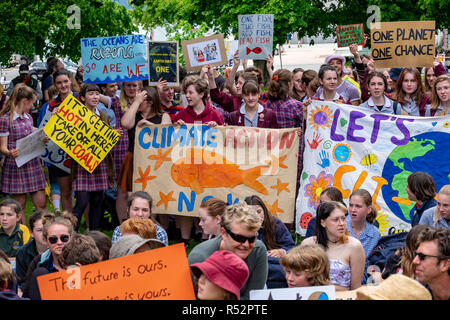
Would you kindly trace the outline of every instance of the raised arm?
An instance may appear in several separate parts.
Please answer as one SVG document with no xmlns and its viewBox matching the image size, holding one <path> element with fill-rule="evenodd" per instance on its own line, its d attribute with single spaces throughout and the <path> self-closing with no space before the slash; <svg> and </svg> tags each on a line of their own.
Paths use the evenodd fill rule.
<svg viewBox="0 0 450 320">
<path fill-rule="evenodd" d="M 121 124 L 124 129 L 131 129 L 133 128 L 135 124 L 136 114 L 138 109 L 140 105 L 147 97 L 147 93 L 146 91 L 142 91 L 137 93 L 136 92 L 136 97 L 131 105 L 127 110 L 121 119 Z"/>
<path fill-rule="evenodd" d="M 237 50 L 234 55 L 233 58 L 233 66 L 227 79 L 226 78 L 226 83 L 225 85 L 228 90 L 229 88 L 230 93 L 233 95 L 237 96 L 237 91 L 234 84 L 235 76 L 240 64 L 239 54 L 239 50 Z"/>
</svg>

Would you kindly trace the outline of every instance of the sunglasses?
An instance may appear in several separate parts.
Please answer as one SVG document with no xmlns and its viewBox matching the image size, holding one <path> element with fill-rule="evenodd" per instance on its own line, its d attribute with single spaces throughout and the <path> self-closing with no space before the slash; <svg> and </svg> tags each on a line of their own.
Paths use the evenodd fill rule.
<svg viewBox="0 0 450 320">
<path fill-rule="evenodd" d="M 61 239 L 61 242 L 66 243 L 70 240 L 70 236 L 68 235 L 61 235 L 59 238 L 60 241 Z M 47 240 L 51 243 L 49 244 L 56 244 L 58 241 L 58 237 L 56 236 L 51 236 L 47 238 L 49 239 Z"/>
<path fill-rule="evenodd" d="M 254 236 L 249 237 L 233 233 L 228 228 L 224 227 L 224 228 L 229 235 L 230 235 L 232 239 L 240 243 L 244 243 L 248 240 L 249 244 L 254 243 L 257 237 L 257 234 Z"/>
<path fill-rule="evenodd" d="M 413 254 L 414 258 L 417 256 L 419 257 L 420 261 L 424 261 L 427 257 L 434 257 L 439 259 L 440 257 L 437 256 L 424 254 L 420 252 L 415 251 Z"/>
</svg>

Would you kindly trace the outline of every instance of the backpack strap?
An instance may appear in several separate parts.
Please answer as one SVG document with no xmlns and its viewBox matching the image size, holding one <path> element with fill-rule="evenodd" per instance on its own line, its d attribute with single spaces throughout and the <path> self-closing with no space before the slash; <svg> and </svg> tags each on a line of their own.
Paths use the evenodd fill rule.
<svg viewBox="0 0 450 320">
<path fill-rule="evenodd" d="M 398 102 L 396 101 L 395 100 L 393 105 L 394 113 L 394 114 L 398 114 L 397 113 Z"/>
</svg>

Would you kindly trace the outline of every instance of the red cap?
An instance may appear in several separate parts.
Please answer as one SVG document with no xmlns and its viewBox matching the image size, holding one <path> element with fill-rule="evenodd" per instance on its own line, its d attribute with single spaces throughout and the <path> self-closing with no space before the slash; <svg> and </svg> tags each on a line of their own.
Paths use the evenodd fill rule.
<svg viewBox="0 0 450 320">
<path fill-rule="evenodd" d="M 194 274 L 198 279 L 202 273 L 203 273 L 209 281 L 229 292 L 233 293 L 239 301 L 240 297 L 240 290 L 248 279 L 249 271 L 247 264 L 240 257 L 228 250 L 219 250 L 221 251 L 216 251 L 203 262 L 195 263 L 190 266 Z"/>
</svg>

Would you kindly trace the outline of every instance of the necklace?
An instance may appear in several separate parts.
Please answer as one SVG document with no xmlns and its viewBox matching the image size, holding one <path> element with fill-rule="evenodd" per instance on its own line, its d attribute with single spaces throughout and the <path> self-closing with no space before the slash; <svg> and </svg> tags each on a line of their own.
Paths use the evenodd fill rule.
<svg viewBox="0 0 450 320">
<path fill-rule="evenodd" d="M 330 242 L 334 244 L 338 243 L 339 240 L 334 241 L 328 240 Z"/>
</svg>

